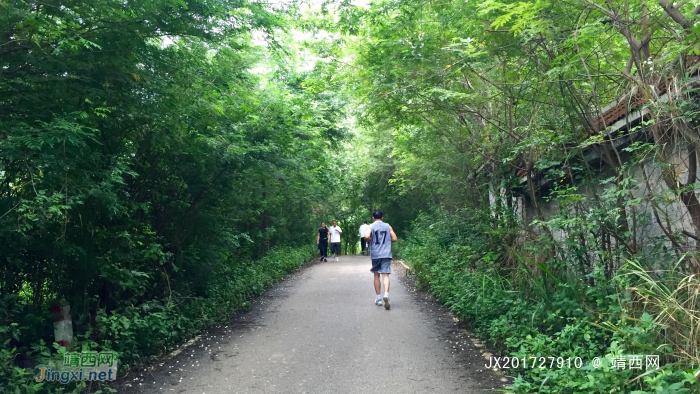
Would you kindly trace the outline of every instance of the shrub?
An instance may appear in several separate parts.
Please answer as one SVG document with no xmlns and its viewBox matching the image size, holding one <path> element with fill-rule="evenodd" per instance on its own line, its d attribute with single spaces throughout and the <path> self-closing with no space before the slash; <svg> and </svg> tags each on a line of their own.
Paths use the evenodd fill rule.
<svg viewBox="0 0 700 394">
<path fill-rule="evenodd" d="M 528 367 L 506 369 L 515 379 L 510 391 L 517 393 L 595 393 L 628 392 L 686 393 L 700 389 L 697 378 L 697 348 L 679 339 L 697 339 L 693 308 L 697 299 L 697 291 L 690 291 L 692 279 L 679 280 L 651 274 L 632 262 L 612 278 L 606 278 L 605 270 L 599 269 L 584 277 L 565 267 L 573 264 L 565 252 L 542 263 L 542 254 L 532 253 L 532 246 L 544 239 L 532 240 L 517 249 L 505 246 L 504 234 L 489 229 L 490 218 L 461 210 L 451 217 L 439 212 L 421 217 L 413 223 L 413 232 L 400 243 L 397 254 L 412 267 L 418 284 L 426 288 L 470 326 L 476 334 L 490 342 L 501 355 L 528 361 Z M 660 369 L 649 373 L 645 370 L 611 369 L 613 356 L 652 355 L 660 357 Z M 540 357 L 546 357 L 548 366 L 552 360 L 581 357 L 581 368 L 539 368 Z M 673 347 L 668 344 L 670 325 L 679 333 Z M 595 369 L 590 363 L 597 356 L 602 365 Z M 538 357 L 536 367 L 532 369 L 530 357 Z M 682 284 L 674 292 L 671 282 Z"/>
<path fill-rule="evenodd" d="M 105 351 L 110 350 L 118 352 L 120 374 L 131 368 L 146 365 L 206 328 L 225 321 L 231 313 L 248 307 L 250 298 L 258 295 L 291 272 L 299 268 L 314 255 L 315 249 L 308 246 L 298 247 L 277 247 L 260 259 L 241 262 L 232 259 L 210 285 L 207 296 L 193 297 L 180 297 L 176 300 L 164 301 L 154 300 L 141 304 L 107 312 L 100 310 L 95 323 L 84 332 L 76 333 L 74 344 L 75 349 Z M 57 356 L 56 352 L 49 349 L 43 339 L 29 346 L 15 346 L 22 343 L 19 323 L 13 323 L 8 326 L 0 327 L 0 334 L 4 339 L 4 345 L 0 354 L 0 385 L 14 394 L 59 392 L 72 393 L 82 392 L 86 387 L 85 382 L 64 384 L 53 382 L 34 383 L 35 372 L 33 368 L 24 368 L 16 364 L 19 357 L 38 361 Z M 55 345 L 57 349 L 64 351 L 60 346 Z"/>
</svg>

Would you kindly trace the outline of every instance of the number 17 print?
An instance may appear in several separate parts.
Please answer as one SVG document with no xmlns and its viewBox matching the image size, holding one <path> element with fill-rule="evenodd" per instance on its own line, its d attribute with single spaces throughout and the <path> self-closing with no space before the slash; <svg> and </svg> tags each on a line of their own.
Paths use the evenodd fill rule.
<svg viewBox="0 0 700 394">
<path fill-rule="evenodd" d="M 387 231 L 375 231 L 374 234 L 374 244 L 376 245 L 383 244 L 385 241 L 387 233 Z M 383 236 L 380 243 L 380 234 L 384 235 Z"/>
</svg>

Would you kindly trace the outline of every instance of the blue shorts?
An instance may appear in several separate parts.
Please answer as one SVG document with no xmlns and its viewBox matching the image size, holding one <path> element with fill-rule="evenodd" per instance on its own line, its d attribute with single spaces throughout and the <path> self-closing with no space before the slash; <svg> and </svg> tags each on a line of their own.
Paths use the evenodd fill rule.
<svg viewBox="0 0 700 394">
<path fill-rule="evenodd" d="M 391 274 L 391 264 L 392 258 L 380 258 L 378 259 L 372 259 L 372 266 L 371 270 L 372 272 L 383 273 Z"/>
</svg>

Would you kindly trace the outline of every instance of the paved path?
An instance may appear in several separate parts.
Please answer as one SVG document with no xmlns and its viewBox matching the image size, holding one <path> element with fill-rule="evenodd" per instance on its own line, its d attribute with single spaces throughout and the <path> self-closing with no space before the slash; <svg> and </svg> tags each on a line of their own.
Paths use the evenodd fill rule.
<svg viewBox="0 0 700 394">
<path fill-rule="evenodd" d="M 129 393 L 192 393 L 196 394 L 245 393 L 483 393 L 492 388 L 502 388 L 504 383 L 500 374 L 484 369 L 485 360 L 465 331 L 460 329 L 444 309 L 413 288 L 411 280 L 396 272 L 392 277 L 390 310 L 373 305 L 374 295 L 369 258 L 360 256 L 342 256 L 339 262 L 314 263 L 280 283 L 255 302 L 250 311 L 232 316 L 230 324 L 211 330 L 175 356 L 163 362 L 152 371 L 132 373 L 120 382 L 119 391 Z"/>
</svg>

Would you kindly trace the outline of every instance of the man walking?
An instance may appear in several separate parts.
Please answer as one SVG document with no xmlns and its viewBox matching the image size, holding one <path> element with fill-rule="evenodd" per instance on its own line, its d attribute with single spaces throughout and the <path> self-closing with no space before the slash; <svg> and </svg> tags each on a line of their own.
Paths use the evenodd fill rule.
<svg viewBox="0 0 700 394">
<path fill-rule="evenodd" d="M 330 231 L 326 226 L 325 222 L 322 222 L 321 227 L 318 231 L 317 238 L 317 243 L 321 257 L 320 258 L 321 263 L 328 260 L 326 260 L 328 249 L 328 240 Z"/>
<path fill-rule="evenodd" d="M 391 226 L 383 222 L 383 213 L 379 208 L 373 212 L 374 223 L 366 230 L 365 238 L 371 244 L 370 253 L 372 262 L 372 266 L 371 270 L 374 274 L 374 283 L 376 294 L 375 305 L 379 306 L 383 305 L 387 310 L 390 309 L 389 297 L 389 293 L 392 255 L 391 248 L 391 243 L 397 241 L 397 237 Z M 381 287 L 380 274 L 383 280 L 385 293 L 381 297 Z"/>
<path fill-rule="evenodd" d="M 361 253 L 362 255 L 366 255 L 367 241 L 364 237 L 367 229 L 369 226 L 365 220 L 364 224 L 360 226 L 359 231 L 359 236 L 361 240 Z"/>
<path fill-rule="evenodd" d="M 331 252 L 336 261 L 339 261 L 338 257 L 340 254 L 340 241 L 341 243 L 340 234 L 343 232 L 337 224 L 336 220 L 332 220 L 332 227 L 328 230 L 330 230 L 331 238 L 330 240 L 331 244 Z"/>
</svg>

